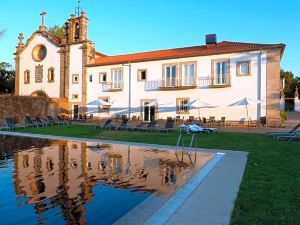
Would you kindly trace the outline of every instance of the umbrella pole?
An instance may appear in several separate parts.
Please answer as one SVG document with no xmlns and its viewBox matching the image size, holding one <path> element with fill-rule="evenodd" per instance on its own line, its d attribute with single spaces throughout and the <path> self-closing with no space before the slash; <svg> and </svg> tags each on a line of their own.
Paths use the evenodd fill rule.
<svg viewBox="0 0 300 225">
<path fill-rule="evenodd" d="M 248 123 L 248 127 L 250 127 L 249 120 L 248 112 L 248 108 L 247 105 L 249 104 L 246 104 L 247 118 Z"/>
</svg>

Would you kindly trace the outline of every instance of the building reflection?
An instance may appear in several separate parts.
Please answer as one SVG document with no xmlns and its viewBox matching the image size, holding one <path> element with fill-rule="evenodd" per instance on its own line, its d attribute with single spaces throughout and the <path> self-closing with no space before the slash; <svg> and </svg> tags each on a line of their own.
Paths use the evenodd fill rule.
<svg viewBox="0 0 300 225">
<path fill-rule="evenodd" d="M 50 146 L 34 148 L 14 153 L 14 166 L 15 170 L 14 179 L 14 183 L 18 201 L 20 205 L 25 204 L 34 204 L 36 213 L 40 215 L 39 220 L 49 208 L 60 207 L 68 224 L 86 224 L 86 210 L 84 206 L 86 202 L 91 201 L 94 197 L 93 188 L 95 185 L 110 186 L 116 189 L 127 189 L 134 192 L 145 193 L 154 193 L 157 195 L 169 195 L 186 182 L 196 171 L 207 163 L 213 156 L 212 154 L 198 153 L 183 153 L 179 152 L 176 154 L 172 151 L 165 151 L 124 146 L 64 141 L 51 141 Z"/>
</svg>

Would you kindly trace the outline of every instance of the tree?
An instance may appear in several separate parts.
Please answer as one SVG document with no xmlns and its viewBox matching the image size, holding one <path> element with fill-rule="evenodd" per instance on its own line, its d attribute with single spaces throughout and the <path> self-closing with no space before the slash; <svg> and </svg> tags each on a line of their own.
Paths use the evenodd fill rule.
<svg viewBox="0 0 300 225">
<path fill-rule="evenodd" d="M 59 25 L 54 25 L 53 27 L 49 27 L 48 31 L 54 35 L 60 38 L 62 38 L 64 35 L 64 29 L 63 25 L 61 28 Z"/>
<path fill-rule="evenodd" d="M 15 72 L 10 64 L 6 62 L 1 62 L 0 65 L 0 93 L 12 93 L 14 90 Z"/>
<path fill-rule="evenodd" d="M 294 74 L 290 71 L 284 71 L 282 68 L 280 72 L 280 77 L 285 79 L 285 86 L 284 90 L 285 96 L 289 98 L 293 98 L 295 93 L 296 86 L 298 86 L 299 89 L 300 87 L 300 78 L 298 77 L 294 77 Z"/>
</svg>

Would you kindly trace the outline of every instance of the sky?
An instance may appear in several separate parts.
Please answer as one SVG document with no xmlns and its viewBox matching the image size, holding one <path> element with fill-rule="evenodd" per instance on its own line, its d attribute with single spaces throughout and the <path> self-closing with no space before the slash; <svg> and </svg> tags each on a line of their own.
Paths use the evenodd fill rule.
<svg viewBox="0 0 300 225">
<path fill-rule="evenodd" d="M 286 47 L 281 63 L 282 69 L 292 71 L 296 76 L 300 76 L 300 0 L 216 0 L 212 1 L 204 0 L 81 0 L 81 6 L 89 19 L 88 38 L 96 44 L 96 50 L 108 55 L 113 55 L 172 48 L 200 45 L 205 44 L 205 34 L 216 33 L 218 41 L 229 41 L 263 43 L 285 43 Z M 41 22 L 40 12 L 44 9 L 47 13 L 45 23 L 48 28 L 56 24 L 62 25 L 74 11 L 78 0 L 32 0 L 28 1 L 12 0 L 0 0 L 1 11 L 0 30 L 6 29 L 5 35 L 0 38 L 0 62 L 5 61 L 14 65 L 14 56 L 15 48 L 18 42 L 18 33 L 23 32 L 26 41 L 33 32 L 37 30 Z"/>
</svg>

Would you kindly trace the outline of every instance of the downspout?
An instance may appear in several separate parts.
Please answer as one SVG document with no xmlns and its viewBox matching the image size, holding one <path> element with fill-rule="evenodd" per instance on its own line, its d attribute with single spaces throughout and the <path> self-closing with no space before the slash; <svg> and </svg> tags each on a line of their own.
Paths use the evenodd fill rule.
<svg viewBox="0 0 300 225">
<path fill-rule="evenodd" d="M 131 117 L 131 65 L 129 61 L 129 93 L 128 108 L 128 119 L 132 118 Z"/>
<path fill-rule="evenodd" d="M 257 101 L 258 99 L 257 108 L 257 121 L 259 121 L 261 116 L 261 84 L 262 80 L 261 73 L 261 62 L 262 64 L 261 55 L 262 55 L 261 48 L 259 49 L 259 53 L 257 61 L 258 61 L 257 64 Z"/>
</svg>

